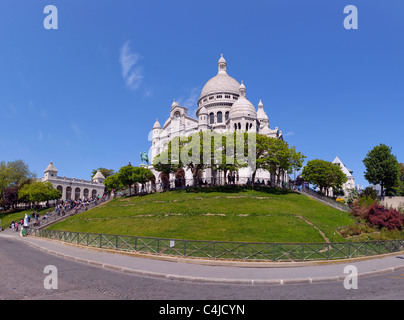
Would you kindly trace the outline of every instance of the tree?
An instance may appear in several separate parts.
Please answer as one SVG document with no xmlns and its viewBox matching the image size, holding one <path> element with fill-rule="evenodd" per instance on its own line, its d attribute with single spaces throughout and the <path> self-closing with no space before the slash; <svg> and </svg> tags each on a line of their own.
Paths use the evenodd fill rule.
<svg viewBox="0 0 404 320">
<path fill-rule="evenodd" d="M 400 196 L 404 196 L 404 165 L 403 163 L 399 163 L 399 182 L 398 195 Z"/>
<path fill-rule="evenodd" d="M 318 186 L 321 192 L 328 195 L 328 191 L 330 188 L 335 189 L 341 189 L 343 185 L 347 180 L 347 178 L 339 166 L 330 162 L 324 160 L 317 159 L 313 160 L 309 160 L 307 164 L 303 169 L 302 173 L 303 179 L 311 184 L 315 185 L 316 189 Z"/>
<path fill-rule="evenodd" d="M 256 162 L 256 169 L 252 175 L 252 181 L 254 184 L 256 172 L 259 168 L 268 171 L 277 178 L 277 184 L 280 186 L 281 178 L 286 172 L 294 170 L 301 170 L 305 156 L 301 152 L 297 152 L 294 146 L 290 147 L 287 142 L 280 139 L 274 138 L 259 134 L 256 134 L 256 146 L 255 150 Z"/>
<path fill-rule="evenodd" d="M 376 146 L 370 151 L 367 154 L 363 161 L 366 168 L 365 175 L 365 179 L 370 183 L 375 185 L 380 184 L 381 188 L 381 195 L 384 196 L 384 189 L 391 189 L 399 186 L 399 165 L 395 155 L 391 154 L 391 148 L 384 144 L 379 144 L 381 145 Z"/>
<path fill-rule="evenodd" d="M 26 184 L 19 190 L 18 197 L 21 201 L 38 204 L 41 202 L 47 202 L 51 200 L 57 200 L 62 197 L 62 193 L 58 190 L 53 188 L 53 186 L 50 181 L 44 182 L 37 181 L 29 184 Z"/>
<path fill-rule="evenodd" d="M 177 137 L 178 141 L 179 151 L 179 166 L 185 168 L 191 171 L 193 178 L 193 185 L 196 186 L 197 182 L 198 173 L 199 173 L 209 167 L 212 167 L 214 160 L 212 156 L 213 146 L 212 142 L 213 136 L 209 131 L 203 132 L 201 131 L 184 138 L 185 137 Z"/>
<path fill-rule="evenodd" d="M 123 186 L 128 187 L 129 191 L 129 195 L 131 195 L 131 186 L 136 182 L 134 174 L 136 168 L 130 165 L 128 165 L 120 168 L 119 172 L 117 173 L 119 181 L 120 181 Z"/>
<path fill-rule="evenodd" d="M 150 169 L 142 167 L 135 167 L 134 174 L 134 179 L 136 183 L 140 183 L 142 185 L 142 189 L 144 189 L 144 185 L 148 182 L 153 180 L 154 179 L 154 175 Z"/>
<path fill-rule="evenodd" d="M 179 160 L 176 156 L 172 154 L 172 150 L 174 151 L 175 147 L 174 146 L 175 142 L 174 140 L 172 144 L 171 140 L 168 144 L 168 148 L 164 150 L 158 155 L 153 158 L 153 166 L 156 171 L 169 175 L 169 174 L 177 172 L 180 167 Z M 179 153 L 179 146 L 177 146 L 178 150 Z"/>
<path fill-rule="evenodd" d="M 245 138 L 249 137 L 242 134 L 242 137 L 238 132 L 216 135 L 211 142 L 213 147 L 211 151 L 211 156 L 214 160 L 214 162 L 211 161 L 211 165 L 215 171 L 223 171 L 224 183 L 227 184 L 226 175 L 227 177 L 227 172 L 234 173 L 239 169 L 248 166 L 247 162 L 243 161 L 245 156 L 248 152 L 248 144 L 245 143 Z M 241 144 L 243 148 L 242 153 L 243 153 L 242 160 L 237 154 L 237 143 Z"/>
<path fill-rule="evenodd" d="M 10 208 L 13 210 L 15 210 L 18 203 L 18 187 L 7 187 L 9 188 L 5 188 L 3 192 L 3 199 L 2 204 L 6 211 L 9 207 Z"/>
<path fill-rule="evenodd" d="M 113 175 L 116 172 L 112 169 L 100 168 L 96 169 L 95 168 L 92 172 L 91 178 L 93 178 L 98 171 L 100 171 L 103 175 L 106 178 Z"/>
<path fill-rule="evenodd" d="M 8 207 L 10 206 L 15 207 L 15 205 L 19 200 L 15 201 L 15 191 L 18 195 L 18 191 L 24 184 L 32 182 L 35 178 L 35 175 L 29 170 L 29 166 L 22 160 L 17 160 L 9 162 L 0 161 L 0 203 L 4 206 Z M 7 188 L 6 198 L 4 193 Z"/>
<path fill-rule="evenodd" d="M 110 192 L 114 190 L 118 190 L 122 188 L 123 186 L 118 176 L 118 173 L 114 173 L 114 174 L 109 176 L 104 180 L 104 184 L 107 190 L 108 191 Z"/>
</svg>

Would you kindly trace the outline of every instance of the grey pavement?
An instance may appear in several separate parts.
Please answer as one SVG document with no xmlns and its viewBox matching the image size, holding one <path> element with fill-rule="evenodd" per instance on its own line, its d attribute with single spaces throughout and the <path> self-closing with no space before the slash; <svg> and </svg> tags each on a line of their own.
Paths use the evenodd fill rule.
<svg viewBox="0 0 404 320">
<path fill-rule="evenodd" d="M 344 272 L 344 268 L 348 265 L 353 265 L 357 268 L 359 277 L 393 272 L 404 269 L 404 252 L 372 258 L 347 260 L 336 262 L 303 262 L 299 263 L 257 262 L 237 262 L 161 257 L 149 255 L 145 256 L 137 254 L 112 252 L 111 250 L 104 250 L 66 244 L 58 241 L 32 237 L 22 237 L 17 233 L 10 230 L 6 232 L 0 232 L 0 237 L 5 237 L 23 242 L 36 248 L 61 257 L 79 262 L 112 270 L 151 277 L 209 283 L 226 283 L 260 285 L 299 283 L 311 283 L 329 281 L 341 281 L 349 274 Z"/>
</svg>

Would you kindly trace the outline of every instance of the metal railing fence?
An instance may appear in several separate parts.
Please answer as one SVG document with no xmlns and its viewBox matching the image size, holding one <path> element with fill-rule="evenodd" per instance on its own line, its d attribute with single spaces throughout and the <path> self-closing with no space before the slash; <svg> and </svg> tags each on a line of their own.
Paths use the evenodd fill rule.
<svg viewBox="0 0 404 320">
<path fill-rule="evenodd" d="M 165 255 L 188 258 L 198 258 L 220 260 L 265 261 L 300 261 L 333 260 L 362 257 L 371 256 L 404 251 L 404 240 L 375 241 L 361 242 L 319 243 L 275 243 L 239 242 L 186 240 L 130 236 L 60 231 L 56 230 L 38 230 L 30 229 L 27 234 L 79 245 L 101 248 L 150 254 Z"/>
</svg>

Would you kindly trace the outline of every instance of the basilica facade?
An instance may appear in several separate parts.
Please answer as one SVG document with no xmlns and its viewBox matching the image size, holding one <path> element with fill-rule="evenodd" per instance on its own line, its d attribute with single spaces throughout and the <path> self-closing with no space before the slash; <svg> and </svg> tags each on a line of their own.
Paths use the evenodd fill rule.
<svg viewBox="0 0 404 320">
<path fill-rule="evenodd" d="M 153 164 L 153 158 L 168 147 L 168 143 L 176 136 L 187 136 L 200 131 L 212 130 L 217 133 L 223 133 L 237 131 L 254 132 L 278 139 L 283 139 L 282 132 L 277 128 L 271 130 L 268 116 L 264 110 L 264 105 L 260 99 L 256 107 L 248 100 L 246 87 L 243 81 L 239 82 L 228 74 L 226 61 L 222 54 L 219 60 L 217 74 L 204 85 L 197 103 L 196 118 L 191 117 L 188 113 L 188 109 L 180 105 L 174 100 L 170 108 L 169 116 L 162 126 L 157 119 L 152 128 L 152 145 L 148 155 Z M 182 184 L 192 180 L 192 174 L 185 169 L 169 176 L 157 172 L 150 166 L 156 178 L 156 182 L 166 182 L 180 179 Z M 201 171 L 199 179 L 208 183 L 223 183 L 224 177 L 220 178 L 220 173 L 210 170 Z M 236 183 L 247 183 L 251 177 L 252 173 L 250 168 L 241 168 L 236 174 Z M 268 172 L 258 171 L 255 179 L 269 181 L 273 179 Z"/>
</svg>

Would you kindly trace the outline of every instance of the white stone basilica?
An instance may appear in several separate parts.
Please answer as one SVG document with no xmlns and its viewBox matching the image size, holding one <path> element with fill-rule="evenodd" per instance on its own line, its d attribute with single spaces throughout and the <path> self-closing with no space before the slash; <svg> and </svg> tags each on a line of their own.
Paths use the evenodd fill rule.
<svg viewBox="0 0 404 320">
<path fill-rule="evenodd" d="M 219 133 L 230 132 L 236 130 L 255 132 L 275 138 L 283 139 L 281 131 L 276 127 L 274 130 L 270 128 L 269 118 L 264 110 L 264 105 L 260 99 L 256 109 L 252 103 L 247 99 L 246 92 L 246 88 L 242 81 L 241 84 L 227 73 L 227 63 L 222 54 L 218 62 L 218 73 L 205 84 L 197 103 L 198 107 L 196 111 L 196 120 L 188 115 L 188 109 L 180 105 L 174 100 L 171 106 L 170 117 L 165 121 L 162 127 L 157 119 L 152 129 L 152 145 L 149 153 L 150 163 L 153 163 L 153 158 L 165 149 L 172 138 L 178 136 L 186 136 L 200 131 L 209 130 Z M 150 166 L 156 177 L 156 182 L 169 179 L 170 180 L 176 179 L 180 175 L 187 181 L 192 180 L 192 174 L 189 172 L 179 172 L 169 177 L 164 177 Z M 251 170 L 248 168 L 242 168 L 237 174 L 237 181 L 240 183 L 246 183 L 249 177 L 251 180 Z M 211 170 L 201 173 L 201 179 L 209 183 L 216 177 L 216 173 Z M 256 179 L 273 180 L 268 172 L 257 172 Z M 221 181 L 216 180 L 217 183 L 223 182 L 223 176 Z"/>
</svg>

